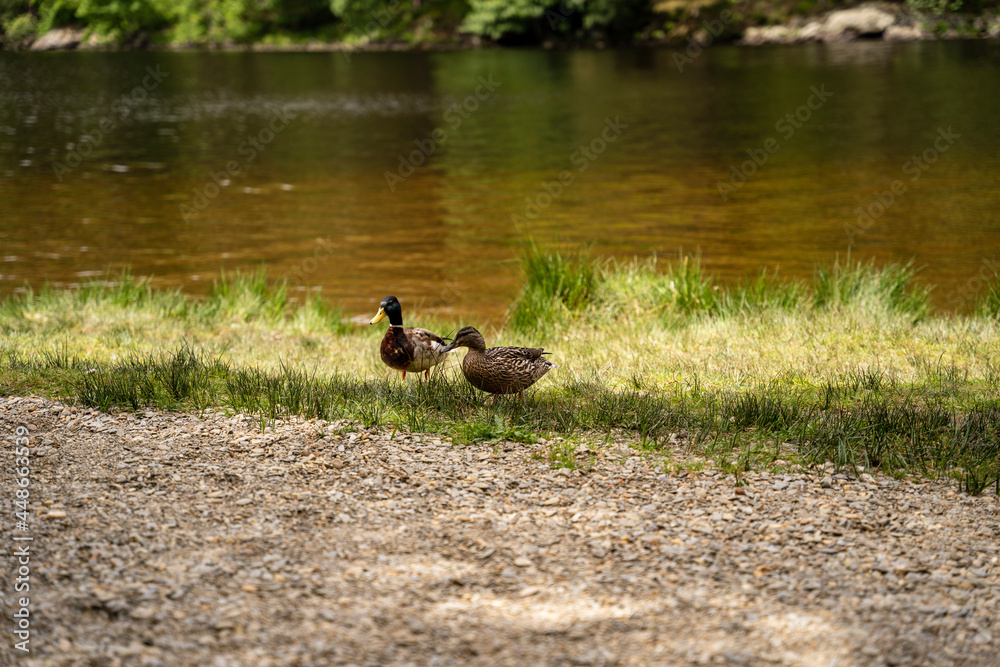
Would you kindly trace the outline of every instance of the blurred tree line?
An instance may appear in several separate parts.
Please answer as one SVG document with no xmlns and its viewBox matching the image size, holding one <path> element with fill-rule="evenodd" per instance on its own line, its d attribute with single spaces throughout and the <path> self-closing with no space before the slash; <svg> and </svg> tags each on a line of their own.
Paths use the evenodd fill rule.
<svg viewBox="0 0 1000 667">
<path fill-rule="evenodd" d="M 549 42 L 616 44 L 685 36 L 686 29 L 727 9 L 734 11 L 739 25 L 783 22 L 794 15 L 805 15 L 857 3 L 853 0 L 0 0 L 0 37 L 7 46 L 16 46 L 61 26 L 82 27 L 93 44 L 139 46 L 149 43 L 193 45 L 268 43 L 281 45 L 316 40 L 361 45 L 373 42 L 465 42 L 485 39 L 505 44 L 538 44 Z M 905 0 L 911 8 L 927 13 L 996 11 L 1000 0 Z"/>
</svg>

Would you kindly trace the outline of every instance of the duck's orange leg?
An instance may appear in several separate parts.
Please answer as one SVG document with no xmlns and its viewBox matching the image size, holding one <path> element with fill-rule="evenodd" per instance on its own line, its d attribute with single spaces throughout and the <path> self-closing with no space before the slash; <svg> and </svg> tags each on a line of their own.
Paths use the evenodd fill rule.
<svg viewBox="0 0 1000 667">
<path fill-rule="evenodd" d="M 405 382 L 406 375 L 406 371 L 404 369 L 402 372 L 402 378 Z"/>
</svg>

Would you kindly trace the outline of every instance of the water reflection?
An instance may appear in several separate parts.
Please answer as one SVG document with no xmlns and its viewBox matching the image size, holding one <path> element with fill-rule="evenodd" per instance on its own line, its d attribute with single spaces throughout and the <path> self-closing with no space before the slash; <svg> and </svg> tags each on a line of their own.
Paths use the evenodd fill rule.
<svg viewBox="0 0 1000 667">
<path fill-rule="evenodd" d="M 353 55 L 350 63 L 337 54 L 181 53 L 0 53 L 0 195 L 6 212 L 0 224 L 0 291 L 49 280 L 66 284 L 127 264 L 161 284 L 201 291 L 219 270 L 267 264 L 270 271 L 364 314 L 386 293 L 455 315 L 497 318 L 518 287 L 514 251 L 523 233 L 561 242 L 594 242 L 598 252 L 626 256 L 700 249 L 707 267 L 730 280 L 779 264 L 783 275 L 802 277 L 847 248 L 846 224 L 898 179 L 908 188 L 854 240 L 854 256 L 905 260 L 915 256 L 927 279 L 939 285 L 938 306 L 998 251 L 998 143 L 993 114 L 1000 96 L 996 45 L 982 43 L 860 43 L 769 48 L 711 47 L 680 73 L 669 49 L 571 52 L 497 51 L 421 54 L 378 53 Z M 903 168 L 948 127 L 961 137 L 913 182 Z M 780 124 L 807 104 L 817 86 L 833 94 L 794 126 Z M 756 155 L 753 172 L 723 201 L 719 186 Z M 167 76 L 138 100 L 134 90 L 158 66 Z M 80 164 L 61 175 L 52 169 L 76 151 Z M 286 125 L 267 134 L 277 109 L 289 116 Z M 612 142 L 601 136 L 611 122 L 622 129 Z M 118 123 L 93 141 L 107 117 Z M 476 96 L 486 80 L 496 89 Z M 122 98 L 129 99 L 128 114 L 120 116 Z"/>
</svg>

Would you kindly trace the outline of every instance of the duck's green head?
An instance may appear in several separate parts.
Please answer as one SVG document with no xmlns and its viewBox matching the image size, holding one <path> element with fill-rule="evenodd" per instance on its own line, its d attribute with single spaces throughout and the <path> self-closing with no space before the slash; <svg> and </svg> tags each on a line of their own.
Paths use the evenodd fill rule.
<svg viewBox="0 0 1000 667">
<path fill-rule="evenodd" d="M 388 316 L 391 325 L 396 326 L 402 326 L 402 313 L 400 304 L 395 296 L 387 296 L 381 302 L 378 312 L 370 322 L 372 326 Z"/>
</svg>

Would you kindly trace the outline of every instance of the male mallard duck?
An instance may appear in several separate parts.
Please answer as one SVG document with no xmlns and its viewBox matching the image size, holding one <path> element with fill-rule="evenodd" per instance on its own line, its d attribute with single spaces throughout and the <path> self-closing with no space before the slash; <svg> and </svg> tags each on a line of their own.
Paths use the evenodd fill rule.
<svg viewBox="0 0 1000 667">
<path fill-rule="evenodd" d="M 385 364 L 394 369 L 402 371 L 404 381 L 407 373 L 424 371 L 425 377 L 429 376 L 430 368 L 444 360 L 450 348 L 446 349 L 446 340 L 439 336 L 423 328 L 403 327 L 401 307 L 396 297 L 388 296 L 381 301 L 379 310 L 369 324 L 374 325 L 388 316 L 390 325 L 380 345 L 381 358 Z"/>
<path fill-rule="evenodd" d="M 462 363 L 462 371 L 468 381 L 478 389 L 493 394 L 521 393 L 553 368 L 559 367 L 541 356 L 546 353 L 543 348 L 501 347 L 487 348 L 483 337 L 474 327 L 464 327 L 455 336 L 454 340 L 442 350 L 446 352 L 458 347 L 467 347 L 469 350 Z"/>
</svg>

